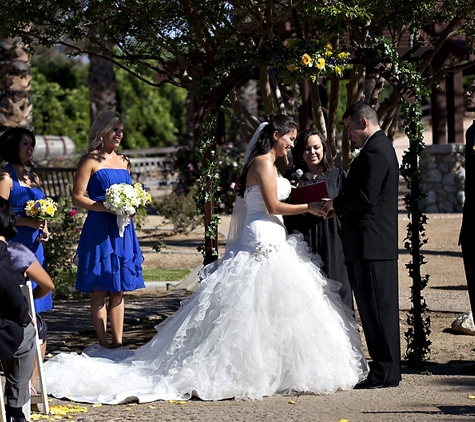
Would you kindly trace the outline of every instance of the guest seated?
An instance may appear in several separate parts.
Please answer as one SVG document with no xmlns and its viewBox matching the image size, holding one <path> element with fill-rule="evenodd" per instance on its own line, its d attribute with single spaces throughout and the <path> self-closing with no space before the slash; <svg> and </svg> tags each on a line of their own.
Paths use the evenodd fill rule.
<svg viewBox="0 0 475 422">
<path fill-rule="evenodd" d="M 21 243 L 12 241 L 8 243 L 8 249 L 14 270 L 24 277 L 23 284 L 29 279 L 33 281 L 37 285 L 33 290 L 33 299 L 35 300 L 46 296 L 55 288 L 51 278 L 40 263 L 33 252 L 27 247 Z M 44 357 L 46 350 L 47 325 L 40 313 L 36 313 L 36 328 L 38 332 L 42 357 Z M 31 394 L 34 395 L 36 394 L 38 380 L 38 368 L 35 363 L 31 383 Z"/>
<path fill-rule="evenodd" d="M 23 276 L 19 272 L 14 270 L 7 247 L 6 240 L 15 236 L 16 232 L 14 214 L 10 204 L 4 198 L 0 198 L 0 359 L 7 361 L 5 371 L 7 380 L 5 392 L 6 396 L 6 404 L 5 409 L 8 422 L 27 422 L 21 408 L 30 400 L 29 384 L 32 373 L 35 354 L 35 331 L 26 299 L 21 291 L 20 284 L 24 282 Z"/>
</svg>

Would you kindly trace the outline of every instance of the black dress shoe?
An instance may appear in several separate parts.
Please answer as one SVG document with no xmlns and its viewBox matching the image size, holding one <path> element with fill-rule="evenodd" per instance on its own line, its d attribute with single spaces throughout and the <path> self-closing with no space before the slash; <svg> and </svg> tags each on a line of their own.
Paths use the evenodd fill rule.
<svg viewBox="0 0 475 422">
<path fill-rule="evenodd" d="M 6 418 L 6 422 L 28 422 L 20 408 L 10 408 L 7 404 L 5 407 Z"/>
<path fill-rule="evenodd" d="M 399 384 L 392 385 L 384 384 L 377 380 L 368 379 L 364 381 L 355 385 L 354 389 L 375 389 L 384 388 L 397 387 L 398 385 Z"/>
<path fill-rule="evenodd" d="M 374 389 L 383 388 L 384 386 L 385 385 L 376 380 L 366 379 L 366 380 L 355 385 L 354 389 Z"/>
<path fill-rule="evenodd" d="M 13 417 L 7 418 L 7 422 L 28 422 L 24 416 L 20 417 Z"/>
<path fill-rule="evenodd" d="M 468 375 L 475 375 L 475 364 L 469 364 L 471 365 L 466 365 L 461 368 L 461 372 Z"/>
</svg>

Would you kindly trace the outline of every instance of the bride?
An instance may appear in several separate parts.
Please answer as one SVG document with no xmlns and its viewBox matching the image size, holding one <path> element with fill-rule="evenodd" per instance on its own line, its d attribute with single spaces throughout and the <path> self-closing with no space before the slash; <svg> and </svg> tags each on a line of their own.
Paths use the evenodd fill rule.
<svg viewBox="0 0 475 422">
<path fill-rule="evenodd" d="M 136 351 L 102 349 L 99 354 L 91 347 L 80 355 L 62 353 L 45 363 L 47 392 L 59 398 L 64 397 L 81 402 L 116 404 L 134 398 L 141 402 L 199 397 L 204 400 L 237 399 L 258 399 L 275 394 L 313 393 L 324 394 L 350 389 L 366 377 L 368 368 L 360 348 L 361 340 L 352 323 L 350 310 L 344 307 L 338 293 L 339 283 L 326 278 L 315 264 L 316 257 L 310 255 L 306 244 L 297 237 L 288 237 L 281 216 L 306 212 L 321 213 L 318 203 L 293 205 L 282 202 L 290 193 L 290 183 L 278 175 L 274 163 L 277 158 L 286 156 L 297 135 L 297 126 L 292 119 L 284 115 L 273 116 L 256 131 L 248 147 L 238 185 L 242 198 L 237 199 L 233 215 L 232 232 L 224 258 L 202 269 L 203 279 L 192 296 L 186 300 L 178 311 L 157 327 L 158 332 L 153 339 Z"/>
</svg>

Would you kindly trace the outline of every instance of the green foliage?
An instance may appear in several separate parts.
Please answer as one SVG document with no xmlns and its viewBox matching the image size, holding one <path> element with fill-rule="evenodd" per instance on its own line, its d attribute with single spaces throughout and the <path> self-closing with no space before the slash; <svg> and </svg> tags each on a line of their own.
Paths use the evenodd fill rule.
<svg viewBox="0 0 475 422">
<path fill-rule="evenodd" d="M 228 214 L 232 212 L 235 195 L 234 185 L 237 180 L 244 156 L 244 151 L 240 148 L 236 147 L 233 143 L 229 142 L 223 145 L 217 145 L 215 154 L 213 154 L 213 159 L 215 163 L 216 178 L 215 176 L 216 188 L 214 200 L 215 204 L 215 212 L 220 213 Z M 188 148 L 180 147 L 175 156 L 175 165 L 176 171 L 180 173 L 175 190 L 176 195 L 180 195 L 184 192 L 188 192 L 198 182 L 202 167 L 201 154 Z"/>
<path fill-rule="evenodd" d="M 134 225 L 136 229 L 136 230 L 140 230 L 146 222 L 147 220 L 147 208 L 145 207 L 139 207 L 136 212 L 136 213 L 133 218 L 134 220 Z"/>
<path fill-rule="evenodd" d="M 87 137 L 90 126 L 90 105 L 88 85 L 88 69 L 78 61 L 52 50 L 47 50 L 37 56 L 33 56 L 32 79 L 32 97 L 35 132 L 39 134 L 68 136 L 74 141 L 77 151 L 81 152 L 87 150 Z M 152 87 L 116 66 L 118 110 L 123 113 L 126 121 L 123 146 L 128 149 L 175 145 L 183 138 L 186 130 L 186 110 L 185 103 L 187 95 L 186 90 L 170 85 L 159 87 Z M 143 68 L 142 71 L 152 78 L 153 72 Z"/>
<path fill-rule="evenodd" d="M 66 55 L 55 49 L 40 49 L 37 54 L 32 55 L 32 64 L 40 73 L 44 75 L 49 83 L 58 83 L 62 89 L 76 89 L 82 86 L 87 86 L 88 80 L 88 71 L 86 66 L 80 61 L 66 57 Z"/>
<path fill-rule="evenodd" d="M 167 249 L 167 246 L 163 239 L 159 239 L 153 246 L 153 250 L 159 254 L 163 251 L 161 250 Z"/>
<path fill-rule="evenodd" d="M 424 86 L 422 76 L 406 61 L 400 60 L 390 41 L 382 38 L 375 43 L 371 53 L 380 60 L 387 60 L 398 67 L 397 75 L 401 87 L 407 95 L 408 101 L 402 101 L 402 110 L 404 118 L 403 126 L 409 139 L 409 149 L 405 152 L 400 170 L 409 190 L 404 199 L 406 209 L 410 218 L 410 222 L 407 226 L 407 235 L 405 239 L 405 248 L 410 251 L 411 261 L 405 265 L 413 282 L 411 289 L 411 295 L 412 307 L 409 311 L 407 318 L 409 327 L 405 335 L 407 342 L 406 357 L 410 366 L 419 367 L 430 352 L 430 317 L 426 315 L 427 305 L 422 293 L 423 289 L 427 286 L 429 275 L 421 276 L 421 267 L 425 262 L 421 250 L 422 246 L 428 242 L 425 236 L 424 227 L 428 218 L 420 211 L 419 202 L 425 195 L 422 190 L 422 183 L 420 161 L 425 146 L 423 134 L 424 130 L 422 123 L 422 99 L 427 94 L 427 90 Z"/>
<path fill-rule="evenodd" d="M 195 189 L 191 189 L 189 192 L 185 192 L 179 195 L 173 192 L 162 199 L 158 201 L 154 202 L 153 206 L 158 212 L 162 216 L 172 223 L 176 233 L 181 233 L 192 230 L 198 226 L 203 220 L 197 214 L 196 206 L 194 200 Z M 153 248 L 158 252 L 164 247 L 158 244 Z"/>
<path fill-rule="evenodd" d="M 56 299 L 65 299 L 74 297 L 76 293 L 74 289 L 76 269 L 73 265 L 73 259 L 83 223 L 84 219 L 82 214 L 77 213 L 76 209 L 72 207 L 71 199 L 68 197 L 61 197 L 58 202 L 58 208 L 56 212 L 57 219 L 48 223 L 49 232 L 51 233 L 51 239 L 44 244 L 45 255 L 45 259 L 48 271 L 55 285 L 53 293 Z"/>
<path fill-rule="evenodd" d="M 214 203 L 214 199 L 219 187 L 220 177 L 218 170 L 219 165 L 215 148 L 215 136 L 217 125 L 218 117 L 217 113 L 213 113 L 200 127 L 200 136 L 198 142 L 198 161 L 203 163 L 200 172 L 195 199 L 198 212 L 204 215 L 207 207 L 212 207 Z M 217 258 L 217 251 L 214 246 L 209 247 L 213 242 L 217 240 L 218 232 L 218 227 L 221 221 L 218 214 L 211 209 L 209 213 L 210 217 L 205 228 L 204 245 L 200 250 L 203 254 L 206 264 Z"/>
<path fill-rule="evenodd" d="M 185 102 L 187 94 L 185 90 L 169 85 L 157 88 L 153 87 L 138 79 L 122 69 L 116 68 L 118 109 L 125 117 L 125 135 L 122 143 L 124 148 L 130 149 L 174 145 L 183 136 L 185 129 L 185 117 L 186 113 Z"/>
<path fill-rule="evenodd" d="M 404 127 L 410 143 L 409 149 L 404 155 L 401 167 L 401 173 L 405 180 L 410 191 L 404 198 L 406 209 L 410 217 L 410 221 L 407 226 L 407 235 L 405 239 L 405 248 L 410 251 L 411 261 L 405 265 L 413 282 L 411 289 L 411 300 L 413 305 L 408 314 L 407 319 L 409 327 L 405 335 L 407 342 L 406 356 L 411 366 L 419 367 L 430 352 L 430 317 L 426 316 L 427 305 L 422 293 L 423 289 L 428 285 L 429 275 L 421 276 L 421 267 L 425 262 L 421 250 L 422 246 L 427 243 L 424 228 L 428 218 L 420 211 L 419 203 L 426 196 L 422 189 L 422 181 L 421 174 L 423 170 L 419 164 L 424 149 L 423 134 L 424 129 L 421 122 L 422 114 L 421 108 L 422 102 L 421 91 L 418 87 L 419 80 L 417 73 L 412 73 L 411 87 L 416 96 L 416 101 L 412 104 L 404 102 L 402 108 L 404 119 Z"/>
<path fill-rule="evenodd" d="M 233 206 L 236 194 L 235 187 L 244 157 L 244 151 L 241 150 L 235 147 L 233 143 L 226 143 L 225 145 L 217 146 L 217 152 L 216 156 L 217 164 L 217 169 L 219 176 L 219 183 L 217 187 L 215 200 L 216 204 L 216 212 L 227 214 L 231 214 L 233 210 Z"/>
<path fill-rule="evenodd" d="M 69 136 L 74 142 L 78 150 L 84 147 L 90 125 L 89 110 L 89 92 L 87 86 L 80 86 L 69 88 L 65 88 L 56 82 L 48 81 L 47 75 L 43 74 L 40 69 L 32 66 L 32 92 L 33 120 L 36 134 L 49 135 Z"/>
</svg>

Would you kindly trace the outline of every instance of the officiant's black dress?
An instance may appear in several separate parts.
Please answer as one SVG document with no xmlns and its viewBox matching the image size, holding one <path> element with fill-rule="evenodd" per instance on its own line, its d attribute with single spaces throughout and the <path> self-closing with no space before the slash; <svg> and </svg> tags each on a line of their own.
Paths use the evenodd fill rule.
<svg viewBox="0 0 475 422">
<path fill-rule="evenodd" d="M 340 295 L 344 303 L 353 310 L 353 302 L 340 235 L 341 228 L 339 219 L 337 217 L 325 219 L 306 212 L 305 214 L 286 216 L 284 218 L 285 225 L 289 234 L 302 233 L 312 252 L 320 255 L 323 261 L 323 270 L 329 278 L 339 281 L 342 285 L 340 289 Z M 341 192 L 343 181 L 346 177 L 346 173 L 341 168 L 335 168 L 328 173 L 322 173 L 314 180 L 310 173 L 306 173 L 300 180 L 296 181 L 295 186 L 299 187 L 325 181 L 329 197 L 334 198 Z"/>
</svg>

